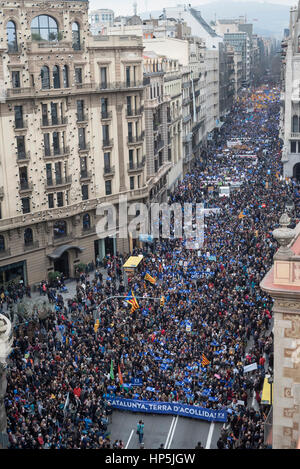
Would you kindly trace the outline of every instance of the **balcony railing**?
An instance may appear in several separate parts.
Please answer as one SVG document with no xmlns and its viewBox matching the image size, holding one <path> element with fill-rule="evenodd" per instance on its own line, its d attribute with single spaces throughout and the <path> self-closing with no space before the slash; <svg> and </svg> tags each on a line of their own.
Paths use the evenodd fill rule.
<svg viewBox="0 0 300 469">
<path fill-rule="evenodd" d="M 14 125 L 14 129 L 17 130 L 22 130 L 27 129 L 28 125 L 26 120 L 24 119 L 17 119 L 19 120 L 15 120 Z"/>
<path fill-rule="evenodd" d="M 22 163 L 23 161 L 24 163 L 29 160 L 30 160 L 30 153 L 29 151 L 25 152 L 27 151 L 20 151 L 19 153 L 18 151 L 17 157 L 17 161 Z"/>
<path fill-rule="evenodd" d="M 104 140 L 103 141 L 102 147 L 104 148 L 111 147 L 113 146 L 113 139 L 106 139 Z"/>
<path fill-rule="evenodd" d="M 91 179 L 92 175 L 92 172 L 90 171 L 84 170 L 80 172 L 80 180 Z"/>
<path fill-rule="evenodd" d="M 124 81 L 126 82 L 109 82 L 111 83 L 105 82 L 101 82 L 97 87 L 96 85 L 96 89 L 101 90 L 107 90 L 105 91 L 122 89 L 133 88 L 139 88 L 144 86 L 142 81 L 132 81 L 128 82 Z"/>
<path fill-rule="evenodd" d="M 74 238 L 74 234 L 72 233 L 68 234 L 57 235 L 53 237 L 53 243 L 54 245 L 62 243 L 68 241 L 72 241 Z"/>
<path fill-rule="evenodd" d="M 79 152 L 89 151 L 90 149 L 90 144 L 88 143 L 81 143 L 83 144 L 79 144 L 78 149 Z"/>
<path fill-rule="evenodd" d="M 41 121 L 41 127 L 48 127 L 65 125 L 69 122 L 68 121 L 67 117 L 64 117 L 60 118 L 51 118 L 53 119 L 47 118 L 43 118 Z"/>
<path fill-rule="evenodd" d="M 111 119 L 112 117 L 112 111 L 102 111 L 101 114 L 101 118 L 102 120 Z"/>
<path fill-rule="evenodd" d="M 70 150 L 69 146 L 64 148 L 59 148 L 54 150 L 53 148 L 49 149 L 45 149 L 44 147 L 44 158 L 57 158 L 62 157 L 68 154 L 69 154 Z"/>
<path fill-rule="evenodd" d="M 88 121 L 87 116 L 83 113 L 77 113 L 77 123 L 83 122 L 87 122 Z"/>
<path fill-rule="evenodd" d="M 106 166 L 108 167 L 104 167 L 103 173 L 104 177 L 113 176 L 115 173 L 115 166 Z"/>
<path fill-rule="evenodd" d="M 129 135 L 127 141 L 128 139 L 128 144 L 134 144 L 138 143 L 143 142 L 144 136 L 144 132 L 143 132 L 139 135 L 135 136 Z"/>
<path fill-rule="evenodd" d="M 25 192 L 29 191 L 32 191 L 32 184 L 27 181 L 20 181 L 20 186 L 19 190 L 20 192 L 25 191 L 23 192 L 27 191 Z"/>
<path fill-rule="evenodd" d="M 128 164 L 128 172 L 135 172 L 143 170 L 143 169 L 145 165 L 146 159 L 147 158 L 143 157 L 142 161 L 136 163 L 130 162 Z"/>
<path fill-rule="evenodd" d="M 46 186 L 46 188 L 51 188 L 55 187 L 68 185 L 71 184 L 72 180 L 72 175 L 67 175 L 69 176 L 58 178 L 54 179 L 56 180 L 51 179 L 47 179 L 45 184 Z"/>
<path fill-rule="evenodd" d="M 127 117 L 130 117 L 139 116 L 143 113 L 144 109 L 143 105 L 142 107 L 140 107 L 136 109 L 127 109 L 127 114 L 126 112 Z"/>
<path fill-rule="evenodd" d="M 164 146 L 164 140 L 159 140 L 161 141 L 155 142 L 154 147 L 154 152 L 155 154 L 159 152 Z"/>
</svg>

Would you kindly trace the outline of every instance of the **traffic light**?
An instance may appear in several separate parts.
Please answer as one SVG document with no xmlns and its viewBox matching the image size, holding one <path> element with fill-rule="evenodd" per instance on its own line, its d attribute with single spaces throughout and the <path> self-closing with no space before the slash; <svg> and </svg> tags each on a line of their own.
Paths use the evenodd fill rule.
<svg viewBox="0 0 300 469">
<path fill-rule="evenodd" d="M 165 298 L 163 295 L 160 299 L 160 306 L 163 307 L 165 302 Z"/>
</svg>

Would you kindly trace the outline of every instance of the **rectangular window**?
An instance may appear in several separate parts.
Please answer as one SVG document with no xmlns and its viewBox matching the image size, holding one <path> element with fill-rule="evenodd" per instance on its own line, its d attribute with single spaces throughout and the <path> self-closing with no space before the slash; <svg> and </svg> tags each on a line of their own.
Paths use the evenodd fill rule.
<svg viewBox="0 0 300 469">
<path fill-rule="evenodd" d="M 132 124 L 130 121 L 128 124 L 128 141 L 131 142 L 132 142 L 133 138 L 132 125 Z"/>
<path fill-rule="evenodd" d="M 22 159 L 26 158 L 25 141 L 25 137 L 23 136 L 17 136 L 16 139 L 17 145 L 18 159 Z"/>
<path fill-rule="evenodd" d="M 142 187 L 141 186 L 141 177 L 139 174 L 138 179 L 138 188 Z"/>
<path fill-rule="evenodd" d="M 56 164 L 55 162 L 55 176 L 56 184 L 62 184 L 62 177 L 61 162 L 57 162 Z"/>
<path fill-rule="evenodd" d="M 80 157 L 80 176 L 83 177 L 87 177 L 87 161 L 86 157 Z"/>
<path fill-rule="evenodd" d="M 79 128 L 78 130 L 79 146 L 80 150 L 82 150 L 86 149 L 85 131 L 85 128 Z"/>
<path fill-rule="evenodd" d="M 54 208 L 54 198 L 52 193 L 50 194 L 48 194 L 48 205 L 49 209 L 52 208 Z"/>
<path fill-rule="evenodd" d="M 88 200 L 88 185 L 82 185 L 82 200 Z"/>
<path fill-rule="evenodd" d="M 132 106 L 131 101 L 132 103 L 132 98 L 131 96 L 127 96 L 127 115 L 130 116 L 132 115 Z"/>
<path fill-rule="evenodd" d="M 64 205 L 63 198 L 63 192 L 57 192 L 57 207 L 62 207 Z"/>
<path fill-rule="evenodd" d="M 47 126 L 49 125 L 48 120 L 48 108 L 47 104 L 42 104 L 42 124 L 43 126 Z"/>
<path fill-rule="evenodd" d="M 132 169 L 133 169 L 134 163 L 134 158 L 133 151 L 131 148 L 129 151 L 129 168 Z"/>
<path fill-rule="evenodd" d="M 110 170 L 111 164 L 110 157 L 110 153 L 108 152 L 106 153 L 104 153 L 104 167 L 106 170 Z"/>
<path fill-rule="evenodd" d="M 126 86 L 129 87 L 130 87 L 130 68 L 132 67 L 128 66 L 126 68 Z"/>
<path fill-rule="evenodd" d="M 52 176 L 52 166 L 49 162 L 49 164 L 46 164 L 46 181 L 48 182 L 46 182 L 48 186 L 52 186 L 53 185 Z"/>
<path fill-rule="evenodd" d="M 22 205 L 22 210 L 23 214 L 30 213 L 30 198 L 26 197 L 27 198 L 23 198 L 21 199 Z"/>
<path fill-rule="evenodd" d="M 101 115 L 103 119 L 104 117 L 104 119 L 108 117 L 108 99 L 106 98 L 101 98 Z"/>
<path fill-rule="evenodd" d="M 297 142 L 295 141 L 291 141 L 291 153 L 296 153 L 297 151 Z"/>
<path fill-rule="evenodd" d="M 78 84 L 82 84 L 82 68 L 75 68 L 75 83 Z"/>
<path fill-rule="evenodd" d="M 44 148 L 45 156 L 49 156 L 51 155 L 50 142 L 50 134 L 48 133 L 46 134 L 44 134 Z"/>
<path fill-rule="evenodd" d="M 108 143 L 109 141 L 109 126 L 107 125 L 103 125 L 102 128 L 103 143 Z"/>
<path fill-rule="evenodd" d="M 130 189 L 133 190 L 134 188 L 134 177 L 132 177 L 134 176 L 130 177 Z"/>
<path fill-rule="evenodd" d="M 53 132 L 53 145 L 54 155 L 59 155 L 60 153 L 59 137 L 59 133 L 57 132 Z"/>
<path fill-rule="evenodd" d="M 12 87 L 15 88 L 20 88 L 21 84 L 20 83 L 20 72 L 18 71 L 12 71 Z"/>
<path fill-rule="evenodd" d="M 157 172 L 158 170 L 158 161 L 156 158 L 154 161 L 154 171 Z"/>
<path fill-rule="evenodd" d="M 14 106 L 15 120 L 15 126 L 17 129 L 24 128 L 23 115 L 23 110 L 22 106 Z"/>
<path fill-rule="evenodd" d="M 51 102 L 51 115 L 52 125 L 56 125 L 58 124 L 58 120 L 57 105 L 56 103 Z"/>
<path fill-rule="evenodd" d="M 77 121 L 81 122 L 85 120 L 84 117 L 84 100 L 78 100 L 77 103 Z"/>
<path fill-rule="evenodd" d="M 101 89 L 106 89 L 107 87 L 107 67 L 101 67 L 100 70 L 100 85 Z"/>
<path fill-rule="evenodd" d="M 106 182 L 105 180 L 105 191 L 106 195 L 110 195 L 112 193 L 112 189 L 111 180 L 107 180 Z"/>
</svg>

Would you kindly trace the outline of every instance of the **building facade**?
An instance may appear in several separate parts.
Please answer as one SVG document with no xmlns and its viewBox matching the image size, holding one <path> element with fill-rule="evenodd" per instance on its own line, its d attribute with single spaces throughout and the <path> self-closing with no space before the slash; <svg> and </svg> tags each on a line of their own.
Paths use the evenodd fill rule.
<svg viewBox="0 0 300 469">
<path fill-rule="evenodd" d="M 108 32 L 108 28 L 112 27 L 112 26 L 114 22 L 114 11 L 109 9 L 96 9 L 98 10 L 93 10 L 89 12 L 89 18 L 90 30 L 93 35 L 100 35 L 98 34 L 106 35 Z"/>
<path fill-rule="evenodd" d="M 273 401 L 272 449 L 296 449 L 300 438 L 300 224 L 293 230 L 287 228 L 291 221 L 285 213 L 280 220 L 280 228 L 274 231 L 273 235 L 279 243 L 280 247 L 274 257 L 274 265 L 261 282 L 261 288 L 274 299 L 273 311 L 274 321 L 274 356 Z"/>
<path fill-rule="evenodd" d="M 285 177 L 291 177 L 300 178 L 300 78 L 299 80 L 300 72 L 300 4 L 297 8 L 291 8 L 290 15 L 290 36 L 282 43 L 282 71 L 281 80 L 282 84 L 281 89 L 281 137 L 284 143 L 282 156 L 283 168 L 283 173 Z"/>
<path fill-rule="evenodd" d="M 0 284 L 15 279 L 21 279 L 31 285 L 47 277 L 49 272 L 59 270 L 67 276 L 74 276 L 76 265 L 81 262 L 88 263 L 108 253 L 129 251 L 128 239 L 112 239 L 108 234 L 101 240 L 96 233 L 96 210 L 98 205 L 105 202 L 117 206 L 120 193 L 127 196 L 129 201 L 145 202 L 148 198 L 148 193 L 144 141 L 145 122 L 144 118 L 143 51 L 142 39 L 134 37 L 92 37 L 89 32 L 87 1 L 47 1 L 47 9 L 44 0 L 22 1 L 7 2 L 1 11 L 0 77 L 4 91 L 0 104 L 1 158 L 0 182 L 1 190 L 0 249 Z"/>
</svg>

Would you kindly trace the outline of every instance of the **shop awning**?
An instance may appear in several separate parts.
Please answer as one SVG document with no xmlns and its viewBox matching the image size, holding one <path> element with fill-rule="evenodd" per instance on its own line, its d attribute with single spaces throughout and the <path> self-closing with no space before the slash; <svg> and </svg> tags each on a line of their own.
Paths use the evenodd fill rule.
<svg viewBox="0 0 300 469">
<path fill-rule="evenodd" d="M 83 252 L 83 249 L 78 246 L 70 245 L 62 245 L 57 248 L 50 254 L 48 254 L 48 257 L 54 260 L 59 259 L 65 252 L 69 250 L 74 249 L 80 252 Z"/>
</svg>

